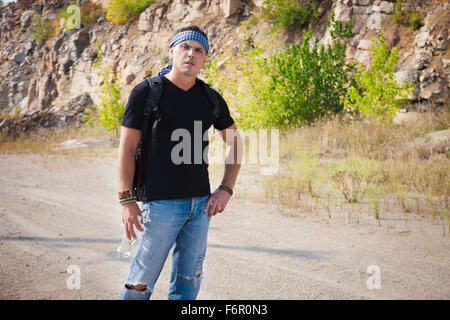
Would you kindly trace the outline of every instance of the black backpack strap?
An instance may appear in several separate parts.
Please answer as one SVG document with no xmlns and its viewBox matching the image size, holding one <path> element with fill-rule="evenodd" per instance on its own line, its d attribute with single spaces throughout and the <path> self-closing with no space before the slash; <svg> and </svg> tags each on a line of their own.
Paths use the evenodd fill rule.
<svg viewBox="0 0 450 320">
<path fill-rule="evenodd" d="M 145 155 L 144 148 L 148 134 L 149 123 L 154 119 L 156 119 L 152 126 L 152 157 L 154 157 L 156 153 L 156 126 L 161 121 L 161 117 L 158 106 L 158 103 L 161 96 L 163 87 L 161 78 L 158 76 L 146 78 L 149 84 L 149 90 L 145 107 L 144 108 L 144 113 L 143 126 L 139 143 L 136 151 L 135 160 L 135 171 L 133 179 L 133 186 L 136 191 L 137 199 L 138 201 L 142 201 L 142 197 L 145 197 L 145 187 L 142 183 L 142 179 L 144 175 L 145 161 L 144 159 Z"/>
<path fill-rule="evenodd" d="M 157 150 L 156 139 L 156 130 L 157 126 L 161 120 L 161 114 L 158 105 L 160 98 L 162 94 L 163 86 L 162 79 L 158 76 L 154 76 L 146 78 L 149 83 L 149 92 L 147 98 L 146 106 L 144 110 L 144 122 L 143 126 L 142 137 L 143 143 L 146 141 L 147 137 L 148 126 L 151 120 L 153 121 L 152 126 L 152 132 L 151 136 L 152 142 L 152 157 L 155 158 Z"/>
<path fill-rule="evenodd" d="M 213 89 L 206 83 L 200 79 L 199 80 L 202 84 L 208 98 L 210 102 L 212 107 L 213 123 L 215 123 L 218 118 L 219 119 L 221 106 L 217 95 L 217 92 Z"/>
</svg>

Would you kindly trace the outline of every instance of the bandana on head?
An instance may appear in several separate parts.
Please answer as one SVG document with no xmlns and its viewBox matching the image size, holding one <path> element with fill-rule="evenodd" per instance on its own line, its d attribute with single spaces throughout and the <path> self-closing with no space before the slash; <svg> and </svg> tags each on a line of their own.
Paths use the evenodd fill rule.
<svg viewBox="0 0 450 320">
<path fill-rule="evenodd" d="M 177 45 L 182 42 L 186 40 L 194 40 L 198 42 L 202 45 L 205 50 L 207 55 L 209 48 L 209 44 L 207 39 L 204 35 L 197 31 L 193 30 L 186 30 L 188 31 L 183 31 L 176 34 L 172 39 L 170 43 L 169 48 L 170 48 Z M 172 64 L 169 64 L 163 68 L 159 70 L 158 75 L 159 76 L 163 75 L 170 72 L 172 68 Z"/>
</svg>

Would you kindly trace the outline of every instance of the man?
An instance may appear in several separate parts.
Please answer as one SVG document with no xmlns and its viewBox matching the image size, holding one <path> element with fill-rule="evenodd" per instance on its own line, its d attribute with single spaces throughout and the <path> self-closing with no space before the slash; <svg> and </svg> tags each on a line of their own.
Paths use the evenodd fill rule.
<svg viewBox="0 0 450 320">
<path fill-rule="evenodd" d="M 163 119 L 157 126 L 157 151 L 153 157 L 150 154 L 152 148 L 145 147 L 145 165 L 144 178 L 146 198 L 142 203 L 142 212 L 136 202 L 136 198 L 132 191 L 135 166 L 134 157 L 141 135 L 144 109 L 150 87 L 147 81 L 140 82 L 131 92 L 122 121 L 118 160 L 119 197 L 122 205 L 122 218 L 128 239 L 136 238 L 135 228 L 143 232 L 136 256 L 131 263 L 130 272 L 120 292 L 119 299 L 149 299 L 169 252 L 173 248 L 172 265 L 168 298 L 189 300 L 197 297 L 202 277 L 202 266 L 206 251 L 207 235 L 210 219 L 219 212 L 223 212 L 233 192 L 233 188 L 240 168 L 241 144 L 237 128 L 222 97 L 216 92 L 221 105 L 220 113 L 213 124 L 211 114 L 211 105 L 204 88 L 197 75 L 205 63 L 209 47 L 207 36 L 196 25 L 176 31 L 168 50 L 173 63 L 160 70 L 159 74 L 163 83 L 163 92 L 158 104 Z M 211 195 L 207 166 L 203 153 L 209 142 L 202 138 L 211 125 L 218 129 L 224 141 L 229 147 L 222 184 Z M 180 142 L 175 133 L 178 129 L 190 133 L 191 141 L 189 148 L 182 151 L 182 159 L 187 160 L 179 162 L 180 152 L 174 152 Z M 201 154 L 199 158 L 199 148 L 195 146 L 195 132 L 201 125 Z"/>
</svg>

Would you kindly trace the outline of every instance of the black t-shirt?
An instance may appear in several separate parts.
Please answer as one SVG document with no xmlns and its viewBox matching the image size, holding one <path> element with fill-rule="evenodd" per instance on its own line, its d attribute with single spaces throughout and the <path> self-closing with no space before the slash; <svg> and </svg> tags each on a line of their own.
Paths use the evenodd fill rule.
<svg viewBox="0 0 450 320">
<path fill-rule="evenodd" d="M 209 143 L 206 131 L 213 125 L 217 130 L 224 130 L 234 123 L 226 103 L 219 93 L 218 95 L 222 108 L 219 116 L 213 124 L 212 106 L 198 79 L 190 89 L 185 91 L 174 84 L 163 75 L 163 90 L 161 98 L 158 104 L 162 119 L 157 128 L 157 152 L 155 158 L 151 157 L 151 127 L 149 126 L 148 134 L 144 148 L 145 152 L 144 175 L 146 197 L 142 197 L 142 201 L 164 200 L 211 195 L 209 180 L 207 158 L 205 149 Z M 130 94 L 122 120 L 121 125 L 127 127 L 142 130 L 145 107 L 149 90 L 149 83 L 145 80 L 133 88 Z"/>
</svg>

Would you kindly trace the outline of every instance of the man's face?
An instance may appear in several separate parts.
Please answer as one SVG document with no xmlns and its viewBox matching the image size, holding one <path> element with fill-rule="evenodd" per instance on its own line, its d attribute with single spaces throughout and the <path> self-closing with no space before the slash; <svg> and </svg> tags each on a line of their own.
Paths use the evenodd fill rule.
<svg viewBox="0 0 450 320">
<path fill-rule="evenodd" d="M 198 42 L 194 40 L 186 40 L 171 48 L 170 49 L 170 55 L 172 59 L 173 68 L 182 73 L 191 76 L 195 75 L 195 77 L 204 65 L 206 60 L 206 52 L 202 45 Z"/>
</svg>

